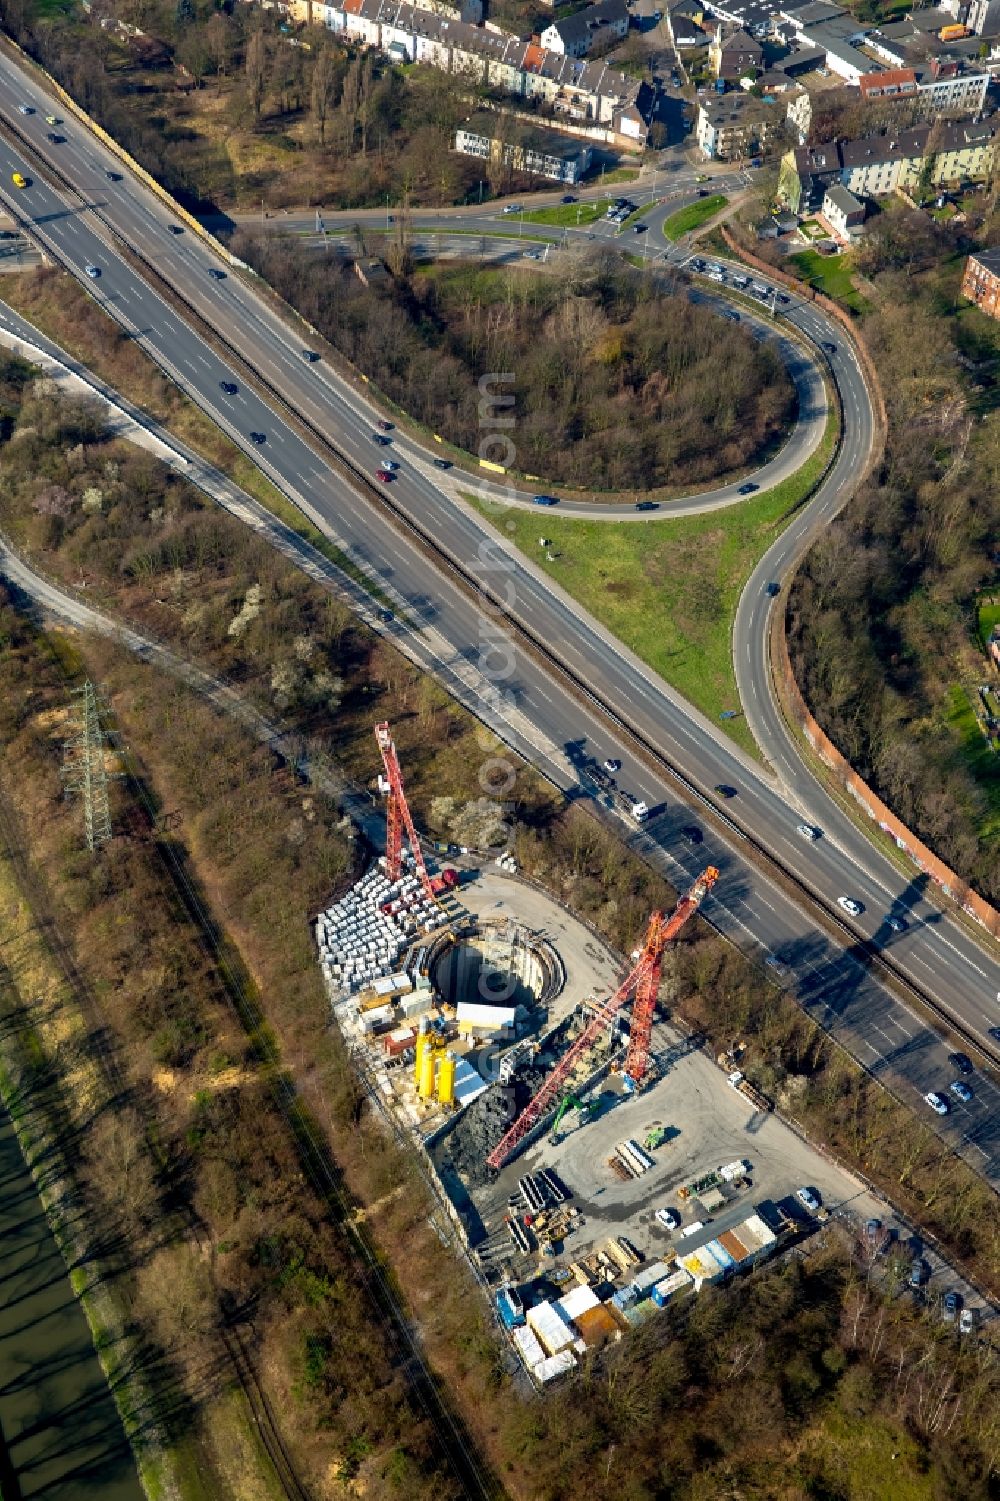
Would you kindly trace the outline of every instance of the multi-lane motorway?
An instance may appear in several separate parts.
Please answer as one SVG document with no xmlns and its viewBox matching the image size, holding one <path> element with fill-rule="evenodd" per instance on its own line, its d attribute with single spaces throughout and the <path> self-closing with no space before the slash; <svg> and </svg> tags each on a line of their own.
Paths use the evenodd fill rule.
<svg viewBox="0 0 1000 1501">
<path fill-rule="evenodd" d="M 1000 963 L 877 852 L 798 767 L 777 766 L 792 791 L 752 763 L 527 561 L 506 549 L 503 538 L 459 499 L 419 446 L 396 434 L 391 450 L 401 467 L 391 495 L 397 511 L 478 579 L 540 641 L 556 652 L 575 684 L 536 652 L 505 646 L 492 608 L 486 609 L 362 488 L 353 487 L 283 414 L 281 402 L 264 394 L 159 291 L 150 263 L 295 412 L 327 436 L 355 467 L 370 474 L 381 453 L 372 442 L 376 413 L 358 387 L 302 355 L 310 339 L 287 324 L 189 228 L 183 231 L 168 207 L 71 118 L 59 124 L 60 144 L 45 142 L 50 101 L 6 60 L 0 67 L 0 179 L 7 202 L 36 236 L 291 496 L 306 506 L 354 556 L 375 567 L 386 586 L 451 647 L 453 667 L 478 666 L 492 709 L 506 715 L 509 741 L 562 786 L 579 790 L 578 757 L 621 755 L 623 785 L 657 811 L 651 821 L 629 837 L 679 883 L 712 859 L 723 872 L 707 916 L 743 946 L 759 945 L 794 973 L 802 1003 L 904 1096 L 946 1086 L 952 1075 L 944 1046 L 922 1020 L 875 981 L 856 943 L 861 937 L 889 950 L 900 971 L 953 1012 L 993 1052 L 987 1029 L 1000 1023 Z M 737 787 L 738 823 L 836 912 L 836 897 L 845 893 L 865 903 L 865 912 L 836 938 L 749 858 L 736 827 L 724 835 L 725 807 L 719 806 L 699 848 L 689 847 L 679 831 L 692 817 L 669 773 L 633 750 L 632 729 L 712 800 L 716 783 Z M 848 341 L 840 337 L 830 363 L 845 406 L 845 435 L 841 453 L 819 499 L 788 537 L 789 552 L 840 503 L 864 461 L 871 439 L 870 403 Z M 1000 1092 L 980 1075 L 970 1105 L 956 1104 L 940 1129 L 976 1166 L 1000 1183 Z M 750 714 L 768 716 L 762 645 L 764 608 L 750 605 L 737 624 L 736 654 Z M 830 328 L 812 306 L 800 305 L 788 317 L 813 341 L 830 341 Z M 825 838 L 806 843 L 795 831 L 802 817 L 823 827 Z M 906 930 L 893 934 L 884 919 L 905 914 Z M 31 180 L 23 193 L 10 186 L 14 170 Z M 36 152 L 49 159 L 62 176 L 41 169 Z M 137 269 L 126 245 L 149 263 Z"/>
</svg>

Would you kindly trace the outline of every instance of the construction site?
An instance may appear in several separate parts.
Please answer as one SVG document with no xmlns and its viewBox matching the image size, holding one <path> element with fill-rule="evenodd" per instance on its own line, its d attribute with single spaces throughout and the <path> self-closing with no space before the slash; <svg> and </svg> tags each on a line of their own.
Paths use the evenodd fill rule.
<svg viewBox="0 0 1000 1501">
<path fill-rule="evenodd" d="M 573 1369 L 589 1348 L 617 1338 L 676 1299 L 753 1267 L 858 1194 L 855 1180 L 808 1146 L 772 1113 L 771 1103 L 738 1069 L 739 1048 L 717 1059 L 660 1010 L 662 956 L 711 895 L 720 873 L 708 865 L 683 894 L 672 913 L 651 913 L 644 943 L 625 961 L 568 910 L 519 876 L 514 859 L 436 845 L 442 868 L 432 871 L 410 814 L 390 727 L 376 726 L 386 808 L 386 850 L 343 898 L 315 918 L 317 943 L 335 1017 L 370 1092 L 420 1147 L 478 1272 L 489 1287 L 497 1318 L 535 1383 L 543 1384 Z"/>
</svg>

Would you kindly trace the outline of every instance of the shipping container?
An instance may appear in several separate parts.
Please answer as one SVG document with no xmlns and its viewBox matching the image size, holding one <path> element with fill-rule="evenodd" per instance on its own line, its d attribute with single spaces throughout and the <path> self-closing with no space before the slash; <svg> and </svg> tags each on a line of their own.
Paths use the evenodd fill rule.
<svg viewBox="0 0 1000 1501">
<path fill-rule="evenodd" d="M 544 1360 L 534 1367 L 532 1373 L 536 1380 L 544 1385 L 573 1370 L 576 1365 L 576 1358 L 570 1350 L 564 1350 L 559 1353 Z"/>
<path fill-rule="evenodd" d="M 521 1357 L 527 1367 L 531 1370 L 545 1358 L 545 1353 L 533 1331 L 525 1325 L 514 1327 L 510 1332 L 512 1341 L 516 1346 Z"/>
<path fill-rule="evenodd" d="M 526 1316 L 528 1325 L 533 1329 L 543 1347 L 549 1355 L 555 1354 L 571 1345 L 576 1337 L 575 1333 L 552 1302 L 543 1302 L 527 1310 Z"/>
<path fill-rule="evenodd" d="M 731 1257 L 737 1266 L 752 1258 L 752 1252 L 738 1237 L 735 1231 L 727 1230 L 719 1234 L 718 1241 Z"/>
<path fill-rule="evenodd" d="M 501 1321 L 506 1329 L 511 1330 L 525 1323 L 525 1315 L 523 1305 L 517 1290 L 512 1287 L 503 1287 L 496 1296 L 496 1305 Z"/>
<path fill-rule="evenodd" d="M 651 1295 L 653 1302 L 662 1308 L 677 1293 L 692 1286 L 692 1279 L 690 1273 L 682 1267 L 672 1273 L 653 1287 Z"/>
<path fill-rule="evenodd" d="M 575 1323 L 581 1314 L 599 1306 L 600 1301 L 589 1286 L 579 1285 L 573 1288 L 558 1300 L 558 1306 L 563 1317 Z"/>
<path fill-rule="evenodd" d="M 639 1293 L 645 1293 L 657 1283 L 670 1274 L 670 1267 L 662 1261 L 657 1261 L 634 1275 L 631 1280 L 631 1284 Z"/>
</svg>

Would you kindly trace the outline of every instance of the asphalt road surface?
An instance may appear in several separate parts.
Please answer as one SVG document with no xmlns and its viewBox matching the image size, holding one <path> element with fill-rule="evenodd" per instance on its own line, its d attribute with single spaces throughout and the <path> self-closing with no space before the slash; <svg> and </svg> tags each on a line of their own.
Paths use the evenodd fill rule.
<svg viewBox="0 0 1000 1501">
<path fill-rule="evenodd" d="M 805 1004 L 903 1097 L 949 1084 L 946 1049 L 926 1025 L 875 981 L 853 948 L 852 932 L 889 946 L 900 969 L 962 1019 L 990 1047 L 985 1028 L 1000 1023 L 1000 964 L 886 860 L 832 807 L 815 812 L 816 784 L 805 784 L 806 806 L 742 754 L 526 560 L 505 550 L 488 524 L 442 489 L 437 472 L 409 439 L 379 450 L 372 441 L 374 411 L 362 395 L 323 364 L 308 364 L 299 338 L 190 230 L 173 235 L 171 213 L 73 120 L 63 122 L 59 147 L 45 144 L 47 100 L 5 60 L 0 68 L 0 112 L 60 165 L 86 199 L 86 208 L 58 190 L 5 139 L 0 145 L 0 182 L 10 206 L 30 220 L 34 235 L 77 274 L 97 299 L 259 463 L 285 491 L 323 519 L 338 542 L 375 567 L 389 589 L 451 645 L 455 664 L 479 666 L 489 707 L 509 705 L 509 740 L 561 786 L 580 794 L 580 757 L 622 754 L 621 786 L 653 807 L 654 817 L 628 837 L 680 886 L 712 860 L 723 872 L 705 916 L 744 947 L 783 957 Z M 108 224 L 156 264 L 303 415 L 319 425 L 353 461 L 371 471 L 386 452 L 397 451 L 401 468 L 393 489 L 395 503 L 451 553 L 505 595 L 511 608 L 587 685 L 686 773 L 712 802 L 715 783 L 736 786 L 739 822 L 832 906 L 842 892 L 865 901 L 866 911 L 834 940 L 817 927 L 808 913 L 745 858 L 736 828 L 724 839 L 709 829 L 696 847 L 681 834 L 692 810 L 678 801 L 676 784 L 618 746 L 606 712 L 572 692 L 551 669 L 507 645 L 492 616 L 444 573 L 439 572 L 371 499 L 358 496 L 118 254 Z M 925 1118 L 992 1180 L 1000 1181 L 1000 1097 L 989 1078 L 977 1075 L 973 1102 L 940 1121 L 927 1110 Z M 837 472 L 845 485 L 867 451 L 869 409 L 863 381 L 843 339 L 831 361 L 844 398 L 846 437 Z M 814 338 L 831 336 L 817 310 L 803 304 L 789 315 Z M 824 826 L 826 838 L 807 843 L 794 832 L 801 816 Z M 906 913 L 907 930 L 893 935 L 883 921 L 888 912 Z M 10 186 L 15 169 L 32 180 L 23 193 Z M 596 800 L 619 809 L 622 802 L 589 789 Z M 223 380 L 238 385 L 234 396 L 221 391 Z M 249 441 L 253 430 L 266 436 L 262 446 Z M 87 278 L 86 265 L 99 267 L 99 278 Z M 19 115 L 22 101 L 37 113 Z"/>
</svg>

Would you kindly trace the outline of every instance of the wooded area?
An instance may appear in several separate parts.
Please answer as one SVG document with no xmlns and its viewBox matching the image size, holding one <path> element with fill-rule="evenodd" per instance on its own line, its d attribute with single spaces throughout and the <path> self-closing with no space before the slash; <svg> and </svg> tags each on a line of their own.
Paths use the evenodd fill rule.
<svg viewBox="0 0 1000 1501">
<path fill-rule="evenodd" d="M 451 1494 L 434 1436 L 411 1406 L 343 1234 L 343 1212 L 303 1180 L 294 1135 L 274 1107 L 272 1057 L 280 1057 L 382 1255 L 400 1280 L 435 1366 L 453 1383 L 468 1423 L 512 1494 L 531 1501 L 561 1501 L 568 1495 L 714 1501 L 737 1486 L 747 1501 L 850 1496 L 895 1453 L 914 1501 L 985 1500 L 998 1451 L 997 1363 L 987 1350 L 957 1345 L 834 1237 L 808 1254 L 679 1310 L 592 1362 L 579 1381 L 544 1402 L 522 1401 L 502 1375 L 484 1307 L 431 1227 L 422 1179 L 360 1101 L 320 983 L 307 918 L 348 875 L 349 849 L 333 807 L 206 704 L 110 642 L 65 643 L 57 654 L 5 603 L 0 661 L 0 786 L 18 818 L 79 968 L 100 1004 L 103 1034 L 126 1061 L 134 1098 L 98 1120 L 81 1154 L 93 1218 L 130 1253 L 136 1321 L 174 1379 L 208 1410 L 220 1317 L 239 1318 L 304 1480 L 322 1497 L 353 1483 L 374 1498 Z M 371 721 L 392 719 L 419 820 L 447 819 L 442 797 L 462 804 L 481 755 L 473 722 L 313 585 L 145 456 L 104 438 L 92 414 L 34 387 L 26 367 L 8 359 L 0 371 L 0 521 L 44 568 L 212 667 L 363 779 L 375 774 Z M 748 1037 L 753 1070 L 823 1139 L 891 1184 L 898 1199 L 959 1246 L 986 1279 L 998 1273 L 990 1191 L 832 1049 L 810 1023 L 736 952 L 699 925 L 673 953 L 663 992 L 669 1006 L 716 1041 Z M 580 810 L 566 810 L 520 765 L 512 805 L 521 865 L 589 916 L 620 949 L 632 947 L 651 906 L 672 900 L 662 883 Z M 115 786 L 115 843 L 95 860 L 82 849 L 78 810 L 63 799 L 59 771 L 66 699 L 84 661 L 108 698 L 140 779 Z M 207 1263 L 183 1237 L 163 1239 L 167 1206 L 193 1216 L 212 1249 Z M 215 927 L 217 948 L 192 917 L 176 872 L 183 871 Z M 248 1000 L 267 1020 L 249 1036 L 239 1019 Z"/>
<path fill-rule="evenodd" d="M 897 814 L 979 893 L 995 903 L 1000 899 L 1000 755 L 990 751 L 973 713 L 978 681 L 996 680 L 976 637 L 977 603 L 981 593 L 1000 586 L 1000 327 L 972 307 L 959 308 L 959 288 L 970 238 L 902 205 L 882 211 L 855 257 L 873 304 L 863 326 L 882 379 L 891 422 L 885 462 L 812 549 L 797 577 L 789 605 L 789 635 L 794 670 L 812 712 L 846 757 Z M 981 222 L 983 237 L 991 243 L 998 225 L 995 217 Z"/>
<path fill-rule="evenodd" d="M 470 112 L 470 97 L 480 92 L 468 81 L 425 66 L 404 69 L 351 44 L 341 44 L 322 26 L 285 34 L 279 13 L 244 4 L 216 6 L 207 0 L 105 0 L 88 14 L 73 0 L 0 0 L 0 16 L 6 29 L 162 184 L 195 212 L 217 208 L 265 212 L 302 204 L 349 207 L 401 202 L 460 203 L 482 186 L 486 194 L 530 180 L 453 153 L 454 129 Z"/>
<path fill-rule="evenodd" d="M 668 275 L 640 276 L 611 252 L 584 252 L 556 271 L 466 263 L 404 272 L 387 287 L 364 287 L 340 255 L 307 250 L 288 238 L 242 233 L 233 238 L 232 251 L 253 265 L 279 293 L 410 416 L 465 451 L 476 454 L 481 434 L 479 377 L 486 371 L 512 371 L 518 470 L 595 492 L 701 486 L 743 467 L 780 438 L 795 413 L 795 392 L 778 356 L 743 329 L 679 295 Z"/>
</svg>

